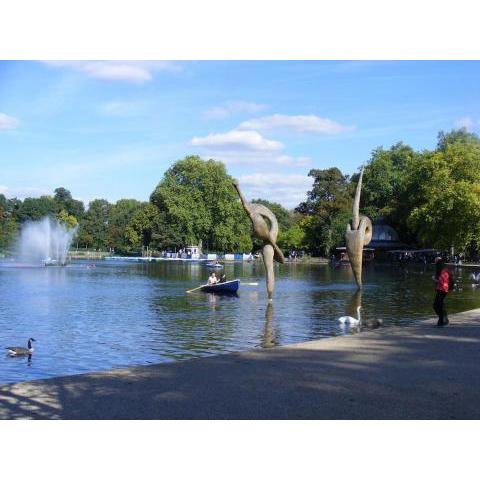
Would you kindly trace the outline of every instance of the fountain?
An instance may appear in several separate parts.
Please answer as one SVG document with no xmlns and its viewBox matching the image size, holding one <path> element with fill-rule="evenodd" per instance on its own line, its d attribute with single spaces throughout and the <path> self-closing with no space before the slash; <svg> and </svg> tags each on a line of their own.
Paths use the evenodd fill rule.
<svg viewBox="0 0 480 480">
<path fill-rule="evenodd" d="M 22 226 L 18 243 L 18 258 L 21 262 L 35 264 L 41 264 L 45 266 L 65 266 L 68 252 L 72 239 L 76 232 L 76 228 L 68 229 L 68 227 L 54 218 L 49 217 L 45 217 L 40 220 L 26 222 Z"/>
</svg>

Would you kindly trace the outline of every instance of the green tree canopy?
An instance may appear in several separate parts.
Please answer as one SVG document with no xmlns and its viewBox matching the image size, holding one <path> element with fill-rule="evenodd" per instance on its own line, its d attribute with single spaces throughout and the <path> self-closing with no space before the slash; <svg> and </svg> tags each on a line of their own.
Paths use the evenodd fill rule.
<svg viewBox="0 0 480 480">
<path fill-rule="evenodd" d="M 338 168 L 331 168 L 323 170 L 314 169 L 309 172 L 309 176 L 315 178 L 312 190 L 307 193 L 307 200 L 299 205 L 296 211 L 306 216 L 301 223 L 305 233 L 305 240 L 309 250 L 314 253 L 328 255 L 338 245 L 343 243 L 346 224 L 351 215 L 352 195 L 352 188 L 347 175 L 343 174 Z"/>
<path fill-rule="evenodd" d="M 62 187 L 54 189 L 54 201 L 57 207 L 58 213 L 64 210 L 70 215 L 75 217 L 78 221 L 84 216 L 85 210 L 83 202 L 78 200 L 73 199 L 70 191 Z"/>
<path fill-rule="evenodd" d="M 122 199 L 109 207 L 108 222 L 108 235 L 107 242 L 108 246 L 120 252 L 128 252 L 131 248 L 131 243 L 126 232 L 127 226 L 137 212 L 142 209 L 143 203 L 134 199 Z"/>
<path fill-rule="evenodd" d="M 4 251 L 11 247 L 17 237 L 18 231 L 18 224 L 14 215 L 14 203 L 9 200 L 2 194 L 0 194 L 0 251 Z"/>
<path fill-rule="evenodd" d="M 151 203 L 145 202 L 136 211 L 130 220 L 125 231 L 125 236 L 131 249 L 138 251 L 142 249 L 142 247 L 151 245 L 154 232 L 161 229 L 160 213 L 157 207 Z"/>
<path fill-rule="evenodd" d="M 389 218 L 390 222 L 396 223 L 398 210 L 402 188 L 402 181 L 407 162 L 413 160 L 416 156 L 414 150 L 409 146 L 399 142 L 387 150 L 380 147 L 373 151 L 369 162 L 365 168 L 362 185 L 361 200 L 360 206 L 362 213 L 368 216 L 373 221 L 379 216 L 385 216 Z M 354 191 L 358 182 L 359 174 L 353 174 L 351 179 L 352 185 L 352 191 Z"/>
<path fill-rule="evenodd" d="M 92 247 L 98 249 L 106 249 L 108 245 L 108 227 L 109 213 L 111 206 L 107 200 L 103 199 L 95 199 L 90 203 L 87 211 L 80 225 L 77 235 L 77 241 L 81 246 Z"/>
<path fill-rule="evenodd" d="M 250 232 L 251 228 L 249 220 L 239 202 L 237 194 L 232 184 L 232 178 L 227 174 L 224 164 L 210 159 L 206 161 L 197 156 L 190 156 L 176 162 L 165 174 L 162 180 L 151 195 L 151 202 L 165 215 L 164 222 L 174 232 L 173 236 L 181 240 L 183 245 L 196 244 L 202 242 L 204 248 L 219 251 L 249 251 L 252 247 Z"/>
<path fill-rule="evenodd" d="M 29 220 L 38 220 L 45 216 L 55 216 L 58 210 L 54 198 L 50 196 L 45 195 L 38 198 L 25 198 L 17 212 L 17 217 L 20 223 Z"/>
<path fill-rule="evenodd" d="M 407 226 L 423 244 L 439 248 L 447 248 L 452 247 L 463 250 L 473 242 L 478 245 L 480 241 L 480 140 L 478 136 L 460 130 L 441 135 L 437 150 L 433 152 L 424 152 L 416 160 L 407 163 L 404 180 L 404 211 L 407 218 Z"/>
</svg>

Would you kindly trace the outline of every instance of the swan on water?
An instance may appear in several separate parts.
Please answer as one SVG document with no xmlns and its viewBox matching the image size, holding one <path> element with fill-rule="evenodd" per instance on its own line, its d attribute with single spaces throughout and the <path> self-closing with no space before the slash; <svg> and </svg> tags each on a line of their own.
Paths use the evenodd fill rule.
<svg viewBox="0 0 480 480">
<path fill-rule="evenodd" d="M 357 309 L 357 313 L 358 319 L 350 316 L 343 316 L 338 319 L 338 321 L 342 324 L 349 323 L 347 324 L 354 325 L 360 325 L 361 323 L 361 316 L 360 311 L 362 307 L 358 305 Z"/>
<path fill-rule="evenodd" d="M 33 352 L 32 342 L 36 341 L 35 340 L 34 338 L 28 338 L 27 348 L 21 347 L 6 347 L 7 350 L 9 355 L 13 356 L 26 355 L 31 355 Z"/>
<path fill-rule="evenodd" d="M 476 274 L 475 273 L 471 273 L 469 278 L 475 283 L 480 283 L 480 272 Z"/>
</svg>

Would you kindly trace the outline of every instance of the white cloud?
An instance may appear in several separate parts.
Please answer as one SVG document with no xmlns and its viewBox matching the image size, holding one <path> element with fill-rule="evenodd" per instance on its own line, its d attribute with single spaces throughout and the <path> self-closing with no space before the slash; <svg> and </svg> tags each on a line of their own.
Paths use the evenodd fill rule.
<svg viewBox="0 0 480 480">
<path fill-rule="evenodd" d="M 238 176 L 238 180 L 243 191 L 247 199 L 258 198 L 262 198 L 279 203 L 288 208 L 293 208 L 306 199 L 306 192 L 312 188 L 313 179 L 307 175 L 275 173 L 271 174 L 256 173 L 254 174 Z"/>
<path fill-rule="evenodd" d="M 274 114 L 276 115 L 267 116 L 242 122 L 239 127 L 241 129 L 254 130 L 287 129 L 304 133 L 331 134 L 341 133 L 341 132 L 353 130 L 356 127 L 350 126 L 344 126 L 327 118 L 322 118 L 315 115 L 300 115 L 292 116 L 288 115 Z"/>
<path fill-rule="evenodd" d="M 154 72 L 159 71 L 176 71 L 181 70 L 179 66 L 171 62 L 161 61 L 149 61 L 145 62 L 139 61 L 51 61 L 46 63 L 54 67 L 63 68 L 68 68 L 83 73 L 89 77 L 105 80 L 122 81 L 140 84 L 152 80 Z"/>
<path fill-rule="evenodd" d="M 277 152 L 259 151 L 237 151 L 233 150 L 227 151 L 215 151 L 206 149 L 202 156 L 220 161 L 229 166 L 253 166 L 269 170 L 273 167 L 287 167 L 294 168 L 307 167 L 313 164 L 312 159 L 302 156 L 295 157 L 290 155 L 278 154 Z"/>
<path fill-rule="evenodd" d="M 277 151 L 283 149 L 284 145 L 280 142 L 264 138 L 260 133 L 252 130 L 232 130 L 228 132 L 216 134 L 210 134 L 205 137 L 194 137 L 190 142 L 192 146 L 203 147 L 217 151 L 233 150 L 240 151 Z"/>
<path fill-rule="evenodd" d="M 20 122 L 15 118 L 8 115 L 4 113 L 0 112 L 0 130 L 4 130 L 13 129 L 18 127 Z"/>
<path fill-rule="evenodd" d="M 470 117 L 466 116 L 456 120 L 455 123 L 455 127 L 458 128 L 465 128 L 470 130 L 475 127 L 477 122 L 475 122 L 475 120 Z"/>
<path fill-rule="evenodd" d="M 2 194 L 8 198 L 13 198 L 24 199 L 28 197 L 39 197 L 44 195 L 52 194 L 48 190 L 32 187 L 28 187 L 10 188 L 4 185 L 0 185 L 0 194 Z"/>
<path fill-rule="evenodd" d="M 267 105 L 244 101 L 232 101 L 234 100 L 224 102 L 208 110 L 204 113 L 205 118 L 220 119 L 228 117 L 235 114 L 242 113 L 257 113 L 267 108 Z"/>
</svg>

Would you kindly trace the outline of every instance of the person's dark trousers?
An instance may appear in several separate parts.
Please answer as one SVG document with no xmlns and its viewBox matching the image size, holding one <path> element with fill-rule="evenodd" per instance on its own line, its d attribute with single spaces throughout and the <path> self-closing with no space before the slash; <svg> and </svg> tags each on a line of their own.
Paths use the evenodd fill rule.
<svg viewBox="0 0 480 480">
<path fill-rule="evenodd" d="M 447 313 L 444 305 L 444 301 L 447 293 L 442 291 L 437 290 L 435 300 L 433 306 L 435 311 L 438 316 L 438 321 L 437 325 L 440 326 L 447 325 L 449 322 Z"/>
</svg>

